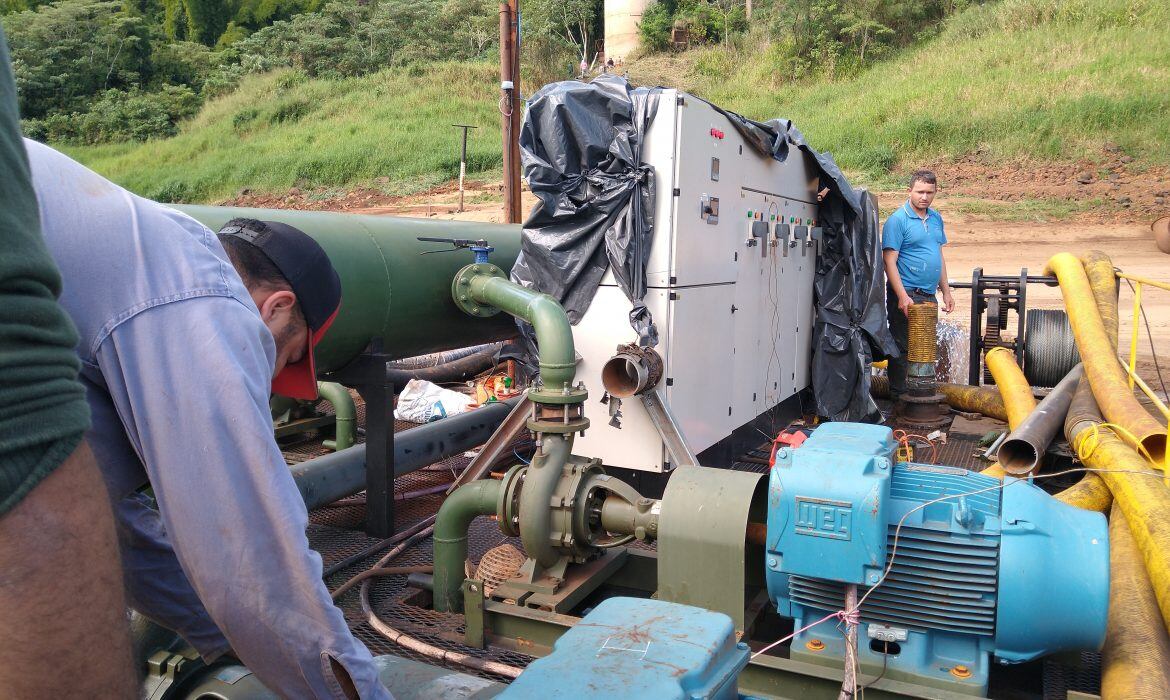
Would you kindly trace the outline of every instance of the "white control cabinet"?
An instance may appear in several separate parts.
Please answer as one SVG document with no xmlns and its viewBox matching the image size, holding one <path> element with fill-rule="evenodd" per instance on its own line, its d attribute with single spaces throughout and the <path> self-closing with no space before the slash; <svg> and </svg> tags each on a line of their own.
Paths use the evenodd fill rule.
<svg viewBox="0 0 1170 700">
<path fill-rule="evenodd" d="M 696 455 L 808 385 L 811 361 L 813 276 L 820 243 L 816 204 L 817 172 L 814 160 L 794 147 L 783 164 L 752 149 L 727 118 L 703 101 L 676 90 L 662 91 L 657 110 L 646 135 L 642 159 L 656 170 L 655 230 L 647 270 L 648 290 L 645 301 L 659 332 L 658 351 L 666 367 L 656 390 L 673 415 L 690 450 Z M 664 447 L 639 398 L 622 400 L 620 429 L 609 424 L 609 407 L 602 404 L 601 369 L 620 344 L 637 342 L 627 318 L 632 306 L 609 272 L 586 313 L 574 330 L 576 348 L 583 358 L 577 373 L 591 392 L 586 412 L 592 425 L 574 446 L 577 452 L 600 458 L 609 466 L 659 472 L 672 468 Z"/>
</svg>

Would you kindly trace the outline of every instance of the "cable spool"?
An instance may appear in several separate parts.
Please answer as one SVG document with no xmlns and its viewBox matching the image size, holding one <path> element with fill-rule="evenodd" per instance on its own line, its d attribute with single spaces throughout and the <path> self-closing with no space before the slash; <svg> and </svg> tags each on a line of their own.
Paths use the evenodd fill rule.
<svg viewBox="0 0 1170 700">
<path fill-rule="evenodd" d="M 526 560 L 525 556 L 521 551 L 511 544 L 503 544 L 489 550 L 484 554 L 476 568 L 474 578 L 483 581 L 485 596 L 489 596 L 500 584 L 519 575 L 520 569 Z"/>
<path fill-rule="evenodd" d="M 907 311 L 909 329 L 907 358 L 910 363 L 934 363 L 937 358 L 937 337 L 938 305 L 933 302 L 911 304 Z"/>
<path fill-rule="evenodd" d="M 1023 356 L 1023 370 L 1031 386 L 1054 387 L 1081 359 L 1066 312 L 1062 310 L 1032 309 L 1027 312 L 1025 322 L 1025 338 Z"/>
</svg>

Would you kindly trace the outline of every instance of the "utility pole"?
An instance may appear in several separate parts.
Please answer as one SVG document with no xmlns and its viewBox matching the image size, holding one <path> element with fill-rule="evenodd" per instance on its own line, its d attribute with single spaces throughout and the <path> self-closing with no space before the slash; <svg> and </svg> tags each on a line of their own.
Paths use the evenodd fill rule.
<svg viewBox="0 0 1170 700">
<path fill-rule="evenodd" d="M 499 5 L 500 19 L 501 97 L 500 101 L 504 177 L 504 219 L 506 223 L 521 223 L 520 153 L 518 143 L 522 103 L 519 80 L 520 74 L 519 10 L 517 0 L 508 0 Z"/>
<path fill-rule="evenodd" d="M 459 212 L 464 212 L 464 187 L 466 171 L 467 151 L 468 130 L 474 128 L 478 128 L 477 126 L 458 124 L 452 125 L 462 129 L 462 141 L 459 180 Z"/>
</svg>

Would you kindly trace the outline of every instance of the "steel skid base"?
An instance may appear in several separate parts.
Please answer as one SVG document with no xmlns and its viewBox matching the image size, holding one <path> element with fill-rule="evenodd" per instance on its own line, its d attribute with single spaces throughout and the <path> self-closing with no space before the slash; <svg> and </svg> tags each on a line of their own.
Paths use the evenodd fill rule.
<svg viewBox="0 0 1170 700">
<path fill-rule="evenodd" d="M 613 595 L 653 597 L 657 587 L 657 556 L 656 552 L 635 548 L 616 548 L 598 560 L 574 568 L 558 590 L 557 601 L 548 606 L 533 606 L 533 596 L 517 602 L 500 600 L 498 591 L 490 598 L 483 598 L 483 582 L 468 578 L 464 585 L 466 611 L 461 634 L 454 630 L 443 631 L 440 635 L 452 642 L 478 648 L 494 648 L 537 657 L 549 655 L 558 638 L 581 620 L 579 616 L 604 599 Z M 782 647 L 752 659 L 739 677 L 739 693 L 746 695 L 769 698 L 835 699 L 840 694 L 843 670 L 833 659 L 788 659 L 788 648 Z M 945 700 L 970 700 L 971 695 L 908 681 L 888 672 L 866 689 L 866 696 L 874 698 L 915 698 Z M 765 619 L 770 608 L 765 591 L 749 591 L 747 630 L 744 636 L 753 649 L 761 648 L 773 638 L 786 635 L 790 630 L 781 625 L 776 631 L 777 618 Z M 881 665 L 861 664 L 860 681 L 865 685 L 882 674 Z M 768 638 L 754 639 L 753 632 L 764 636 Z"/>
</svg>

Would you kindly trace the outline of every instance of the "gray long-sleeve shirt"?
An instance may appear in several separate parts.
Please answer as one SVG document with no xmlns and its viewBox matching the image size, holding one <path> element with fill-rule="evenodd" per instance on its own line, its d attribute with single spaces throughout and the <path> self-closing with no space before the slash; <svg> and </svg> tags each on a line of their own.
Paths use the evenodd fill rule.
<svg viewBox="0 0 1170 700">
<path fill-rule="evenodd" d="M 276 352 L 272 336 L 214 234 L 188 216 L 131 194 L 47 146 L 26 141 L 46 242 L 65 280 L 60 301 L 80 331 L 81 375 L 94 423 L 87 437 L 105 477 L 115 507 L 130 601 L 138 611 L 182 634 L 208 660 L 231 649 L 272 689 L 290 698 L 344 697 L 329 664 L 332 658 L 345 667 L 363 698 L 388 698 L 368 650 L 353 637 L 321 580 L 322 560 L 307 544 L 307 512 L 273 436 L 268 399 Z M 136 492 L 149 481 L 158 504 L 157 512 Z"/>
</svg>

